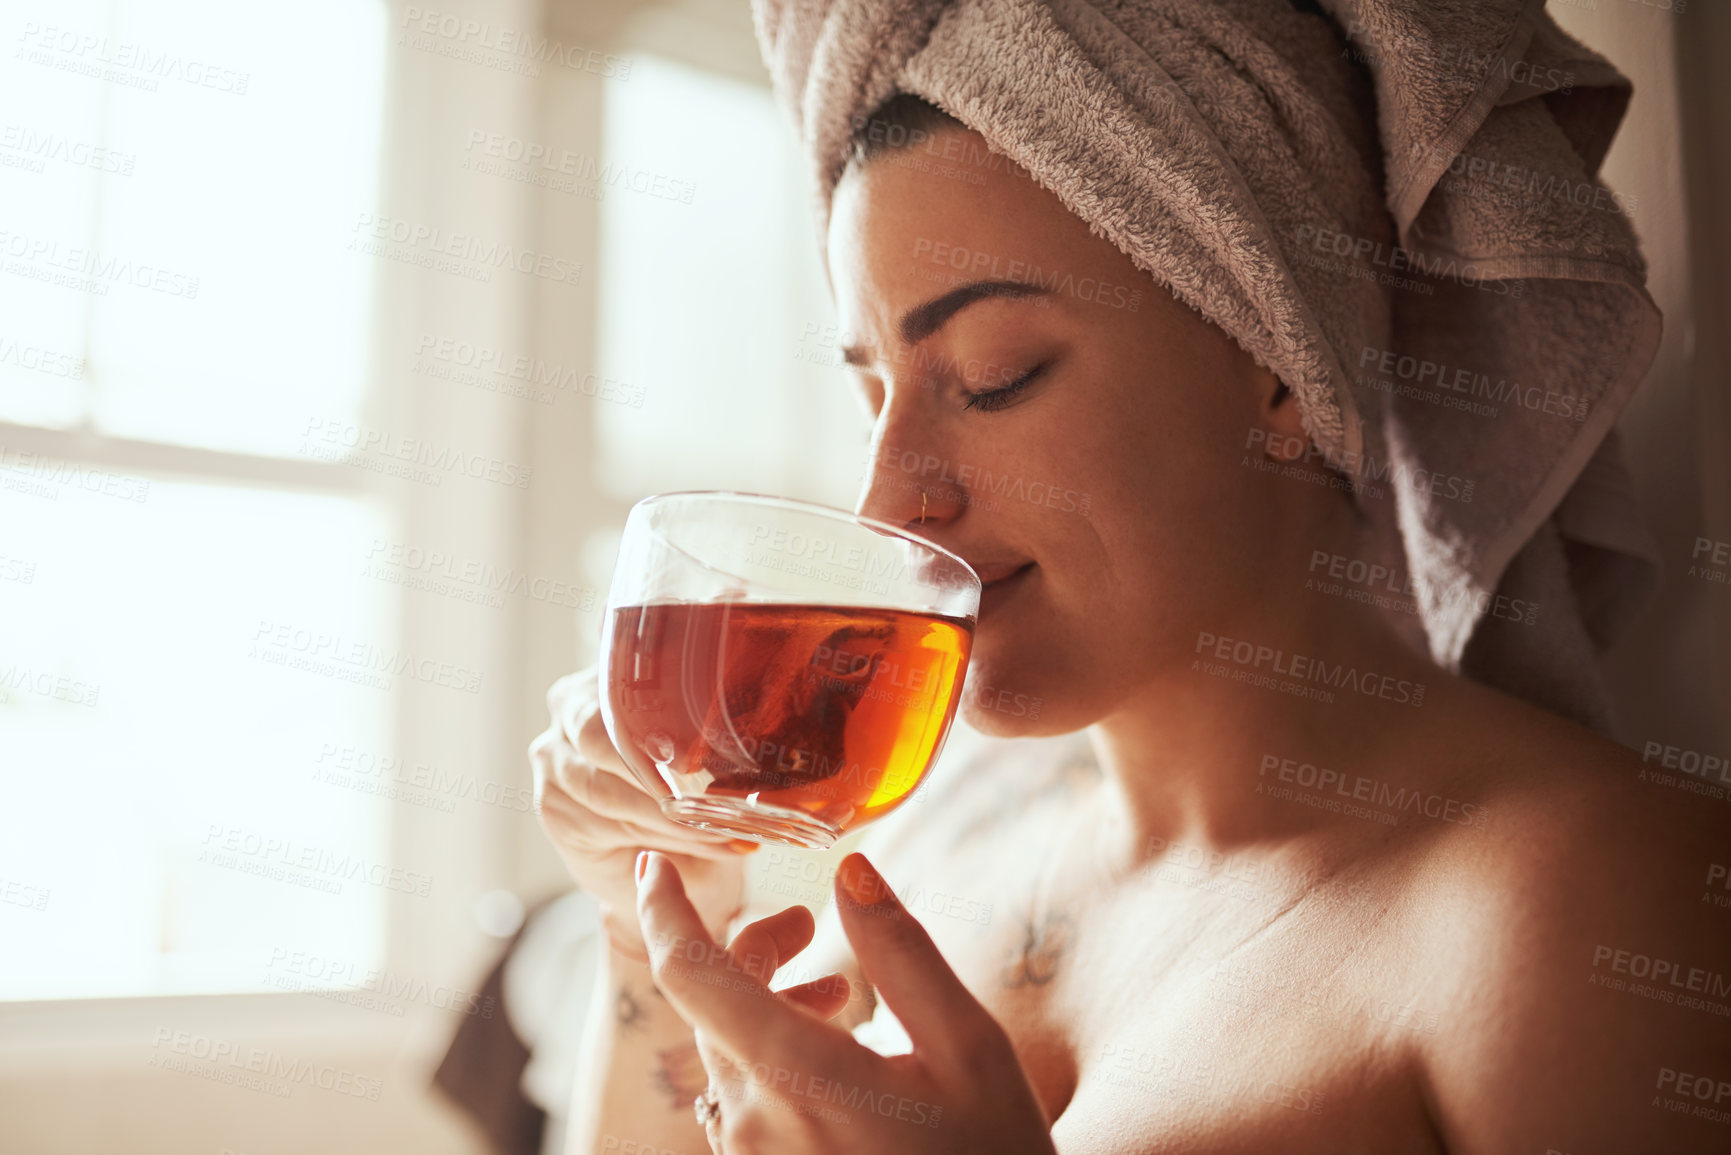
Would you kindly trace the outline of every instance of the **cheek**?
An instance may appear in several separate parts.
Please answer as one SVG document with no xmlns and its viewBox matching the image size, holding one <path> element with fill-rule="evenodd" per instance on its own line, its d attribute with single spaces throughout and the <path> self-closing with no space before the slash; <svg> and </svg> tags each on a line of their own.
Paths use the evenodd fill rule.
<svg viewBox="0 0 1731 1155">
<path fill-rule="evenodd" d="M 1013 618 L 1001 621 L 977 635 L 962 715 L 967 724 L 985 734 L 1008 736 L 1063 733 L 1087 727 L 1104 715 L 1146 677 L 1149 648 L 1127 635 L 1113 615 L 1092 614 L 1071 607 L 1037 604 Z"/>
<path fill-rule="evenodd" d="M 969 725 L 985 733 L 1007 734 L 1050 713 L 1049 702 L 1065 693 L 1062 688 L 1068 680 L 1063 671 L 1050 668 L 1055 657 L 1062 666 L 1067 648 L 1049 613 L 1021 615 L 1008 629 L 990 625 L 977 632 L 961 714 Z"/>
<path fill-rule="evenodd" d="M 1276 482 L 1244 463 L 1255 454 L 1244 447 L 1254 413 L 1241 395 L 1242 383 L 1229 377 L 1192 380 L 1165 375 L 1117 379 L 1123 387 L 1107 390 L 1087 426 L 1064 431 L 1073 440 L 1062 449 L 1078 487 L 1092 492 L 1090 525 L 1117 580 L 1183 603 L 1206 599 L 1209 584 L 1235 580 L 1274 530 L 1269 487 Z"/>
<path fill-rule="evenodd" d="M 1085 726 L 1149 677 L 1189 659 L 1199 630 L 1220 631 L 1253 581 L 1243 570 L 1256 564 L 1253 538 L 1221 513 L 1219 500 L 1204 487 L 1164 481 L 1133 494 L 1120 483 L 1083 518 L 1046 512 L 1047 525 L 1025 520 L 1040 568 L 1038 581 L 1019 602 L 984 620 L 976 634 L 969 679 L 985 688 L 970 706 L 969 724 L 994 733 L 1010 733 L 1028 717 L 1016 694 L 1040 701 L 1039 716 L 1055 725 L 1062 720 Z"/>
<path fill-rule="evenodd" d="M 1215 628 L 1255 583 L 1263 544 L 1275 536 L 1269 478 L 1241 465 L 1251 413 L 1235 379 L 1214 370 L 1122 372 L 1097 348 L 1063 391 L 1054 391 L 1038 414 L 992 448 L 1026 482 L 1038 480 L 1065 490 L 1088 512 L 1065 512 L 1004 499 L 997 520 L 1006 541 L 1013 541 L 1041 563 L 1041 582 L 1015 611 L 983 625 L 976 637 L 972 674 L 994 696 L 968 703 L 970 724 L 1001 733 L 1014 729 L 1003 703 L 1013 712 L 1017 693 L 1042 700 L 1041 717 L 1087 724 L 1090 717 L 1158 669 L 1188 660 L 1199 629 Z M 1216 390 L 1215 394 L 1176 394 L 1179 389 Z"/>
<path fill-rule="evenodd" d="M 1058 388 L 1052 389 L 1017 432 L 1022 455 L 1045 475 L 1091 497 L 1090 511 L 1110 512 L 1112 507 L 1142 508 L 1147 500 L 1174 493 L 1208 467 L 1223 438 L 1219 428 L 1206 428 L 1196 405 L 1169 395 L 1178 386 L 1129 369 L 1122 363 L 1135 359 L 1103 342 L 1079 347 Z"/>
</svg>

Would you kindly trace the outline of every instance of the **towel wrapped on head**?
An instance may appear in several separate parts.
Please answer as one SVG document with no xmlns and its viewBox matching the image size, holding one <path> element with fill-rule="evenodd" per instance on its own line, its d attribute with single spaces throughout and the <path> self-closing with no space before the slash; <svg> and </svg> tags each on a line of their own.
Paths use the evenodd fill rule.
<svg viewBox="0 0 1731 1155">
<path fill-rule="evenodd" d="M 1630 85 L 1607 61 L 1565 35 L 1533 0 L 753 0 L 756 29 L 780 101 L 792 116 L 811 167 L 820 236 L 857 130 L 897 92 L 918 95 L 978 132 L 1166 288 L 1221 327 L 1298 396 L 1313 459 L 1348 478 L 1372 532 L 1368 562 L 1408 573 L 1419 613 L 1408 631 L 1438 663 L 1602 730 L 1612 724 L 1595 658 L 1639 605 L 1653 578 L 1652 548 L 1631 494 L 1612 424 L 1656 353 L 1660 324 L 1624 202 L 1595 176 L 1629 99 Z"/>
</svg>

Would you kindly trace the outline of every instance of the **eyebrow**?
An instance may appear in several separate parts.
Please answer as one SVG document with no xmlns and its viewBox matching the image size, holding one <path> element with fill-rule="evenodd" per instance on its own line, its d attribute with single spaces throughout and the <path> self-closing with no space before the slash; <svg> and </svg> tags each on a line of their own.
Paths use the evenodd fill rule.
<svg viewBox="0 0 1731 1155">
<path fill-rule="evenodd" d="M 981 280 L 962 285 L 911 309 L 902 316 L 897 326 L 899 335 L 905 344 L 916 344 L 938 331 L 953 315 L 974 302 L 989 298 L 1022 298 L 1050 295 L 1050 290 L 1032 283 L 1009 280 Z M 863 367 L 868 363 L 869 353 L 863 345 L 848 345 L 841 350 L 845 363 Z"/>
</svg>

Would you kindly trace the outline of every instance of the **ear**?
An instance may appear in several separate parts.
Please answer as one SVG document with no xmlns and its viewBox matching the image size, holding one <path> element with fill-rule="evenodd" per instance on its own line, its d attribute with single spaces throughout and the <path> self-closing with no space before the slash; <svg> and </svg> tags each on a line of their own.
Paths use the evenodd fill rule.
<svg viewBox="0 0 1731 1155">
<path fill-rule="evenodd" d="M 1266 443 L 1268 456 L 1277 460 L 1292 461 L 1302 457 L 1309 444 L 1309 436 L 1303 426 L 1303 418 L 1297 396 L 1269 370 L 1257 367 L 1255 371 L 1255 384 L 1258 403 L 1258 421 L 1271 436 Z"/>
</svg>

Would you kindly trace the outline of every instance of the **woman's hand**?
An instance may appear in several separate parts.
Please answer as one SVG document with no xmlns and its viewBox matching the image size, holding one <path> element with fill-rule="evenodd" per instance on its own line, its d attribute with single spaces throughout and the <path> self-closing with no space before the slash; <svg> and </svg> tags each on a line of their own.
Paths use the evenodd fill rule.
<svg viewBox="0 0 1731 1155">
<path fill-rule="evenodd" d="M 883 1152 L 1014 1155 L 1054 1155 L 1047 1119 L 1003 1029 L 950 970 L 930 938 L 862 855 L 849 855 L 837 872 L 836 902 L 846 932 L 864 972 L 906 1028 L 913 1045 L 912 1054 L 882 1057 L 827 1021 L 847 1002 L 847 981 L 836 975 L 774 993 L 766 985 L 775 970 L 810 943 L 813 916 L 799 905 L 744 927 L 727 948 L 718 946 L 689 900 L 680 875 L 662 854 L 645 854 L 638 891 L 638 909 L 656 986 L 693 1029 L 720 1113 L 705 1125 L 712 1150 L 727 1155 L 807 1153 L 879 1155 Z"/>
<path fill-rule="evenodd" d="M 657 801 L 625 764 L 608 736 L 600 713 L 597 671 L 592 668 L 559 679 L 547 694 L 552 723 L 528 748 L 535 779 L 536 812 L 542 826 L 581 889 L 598 900 L 614 949 L 643 962 L 648 961 L 635 914 L 633 860 L 640 849 L 651 848 L 671 855 L 691 884 L 691 896 L 704 927 L 719 936 L 742 907 L 744 892 L 743 852 L 757 846 L 676 823 L 664 816 Z"/>
</svg>

